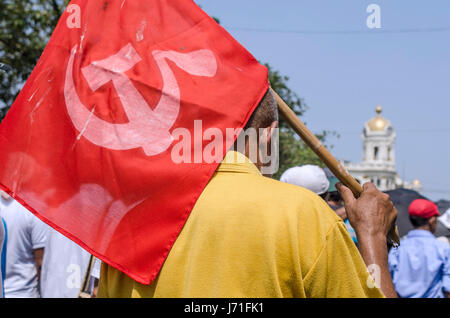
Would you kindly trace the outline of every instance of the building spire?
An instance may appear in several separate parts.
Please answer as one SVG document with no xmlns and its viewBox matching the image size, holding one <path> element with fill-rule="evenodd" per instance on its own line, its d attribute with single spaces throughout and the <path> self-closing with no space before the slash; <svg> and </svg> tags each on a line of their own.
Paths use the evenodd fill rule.
<svg viewBox="0 0 450 318">
<path fill-rule="evenodd" d="M 380 115 L 382 111 L 382 108 L 379 104 L 376 108 L 376 112 L 379 116 Z"/>
</svg>

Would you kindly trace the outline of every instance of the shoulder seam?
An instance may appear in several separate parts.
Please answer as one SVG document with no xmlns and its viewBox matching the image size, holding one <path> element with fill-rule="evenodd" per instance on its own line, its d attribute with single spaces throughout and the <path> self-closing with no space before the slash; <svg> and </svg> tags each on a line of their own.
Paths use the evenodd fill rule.
<svg viewBox="0 0 450 318">
<path fill-rule="evenodd" d="M 328 237 L 331 232 L 336 228 L 341 221 L 340 222 L 339 220 L 334 223 L 333 224 L 327 232 L 325 236 L 325 240 L 313 263 L 311 267 L 306 274 L 303 279 L 302 282 L 305 282 L 308 278 L 318 262 L 321 256 L 327 245 Z"/>
</svg>

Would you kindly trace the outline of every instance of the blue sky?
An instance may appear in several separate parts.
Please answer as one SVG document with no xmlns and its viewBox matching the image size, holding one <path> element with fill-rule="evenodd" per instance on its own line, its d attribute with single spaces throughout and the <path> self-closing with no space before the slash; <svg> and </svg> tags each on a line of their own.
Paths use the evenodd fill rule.
<svg viewBox="0 0 450 318">
<path fill-rule="evenodd" d="M 401 177 L 407 180 L 420 179 L 423 185 L 423 194 L 433 200 L 450 198 L 450 0 L 421 1 L 409 0 L 366 1 L 362 0 L 282 0 L 278 1 L 258 0 L 195 0 L 207 13 L 220 19 L 221 24 L 260 61 L 268 63 L 283 74 L 290 77 L 289 86 L 304 99 L 309 108 L 303 119 L 312 131 L 333 130 L 340 134 L 340 138 L 331 138 L 327 141 L 335 147 L 331 151 L 337 158 L 360 162 L 362 155 L 362 143 L 360 135 L 364 122 L 375 115 L 375 108 L 379 103 L 383 108 L 383 116 L 391 121 L 397 134 L 396 147 L 396 168 Z M 381 11 L 381 30 L 369 29 L 366 24 L 368 4 L 379 4 Z"/>
</svg>

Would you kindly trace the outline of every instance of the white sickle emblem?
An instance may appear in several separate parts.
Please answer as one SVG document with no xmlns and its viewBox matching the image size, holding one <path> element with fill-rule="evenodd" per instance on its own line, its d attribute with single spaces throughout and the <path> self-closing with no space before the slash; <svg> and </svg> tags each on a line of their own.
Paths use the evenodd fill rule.
<svg viewBox="0 0 450 318">
<path fill-rule="evenodd" d="M 174 140 L 169 131 L 178 116 L 180 105 L 180 93 L 179 86 L 173 72 L 165 59 L 173 61 L 179 68 L 192 75 L 197 76 L 213 77 L 218 69 L 214 54 L 209 50 L 200 50 L 187 53 L 180 53 L 173 51 L 166 51 L 154 50 L 152 54 L 162 75 L 163 83 L 162 95 L 157 106 L 152 110 L 130 80 L 124 73 L 133 68 L 141 59 L 130 43 L 116 54 L 103 60 L 94 62 L 88 66 L 82 68 L 82 72 L 93 92 L 111 80 L 130 122 L 122 124 L 114 124 L 104 121 L 93 114 L 95 107 L 91 112 L 83 105 L 75 89 L 73 77 L 73 70 L 74 58 L 77 51 L 76 45 L 72 50 L 66 73 L 64 92 L 68 113 L 75 127 L 83 136 L 96 145 L 115 150 L 124 150 L 142 147 L 146 155 L 150 156 L 159 154 L 167 149 Z"/>
</svg>

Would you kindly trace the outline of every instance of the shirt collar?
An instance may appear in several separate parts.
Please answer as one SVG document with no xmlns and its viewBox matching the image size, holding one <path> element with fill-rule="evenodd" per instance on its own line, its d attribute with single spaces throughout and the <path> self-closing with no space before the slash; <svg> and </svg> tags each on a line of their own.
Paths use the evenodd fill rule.
<svg viewBox="0 0 450 318">
<path fill-rule="evenodd" d="M 410 231 L 407 236 L 410 237 L 433 237 L 434 239 L 434 236 L 430 231 L 418 229 L 415 229 Z"/>
<path fill-rule="evenodd" d="M 247 173 L 251 174 L 262 175 L 261 173 L 255 165 L 255 164 L 250 161 L 246 156 L 238 152 L 234 151 L 229 151 L 225 156 L 222 162 L 215 171 L 218 172 L 236 172 Z"/>
</svg>

